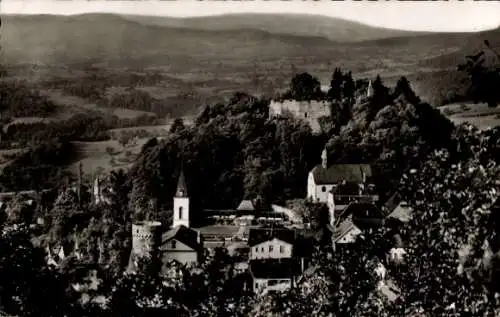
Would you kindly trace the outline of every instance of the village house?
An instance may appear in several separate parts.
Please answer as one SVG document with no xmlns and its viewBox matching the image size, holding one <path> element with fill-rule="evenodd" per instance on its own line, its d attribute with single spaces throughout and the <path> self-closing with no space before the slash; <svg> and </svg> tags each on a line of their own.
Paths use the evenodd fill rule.
<svg viewBox="0 0 500 317">
<path fill-rule="evenodd" d="M 300 274 L 299 266 L 296 260 L 291 258 L 286 259 L 274 260 L 256 260 L 250 261 L 249 268 L 253 283 L 253 290 L 255 294 L 263 295 L 272 292 L 278 292 L 285 291 L 293 287 L 297 278 Z"/>
<path fill-rule="evenodd" d="M 385 224 L 385 214 L 377 207 L 373 203 L 353 202 L 347 206 L 344 210 L 335 214 L 335 219 L 334 230 L 332 239 L 334 244 L 345 244 L 354 243 L 358 237 L 366 230 L 368 230 L 382 226 Z"/>
<path fill-rule="evenodd" d="M 167 263 L 174 260 L 185 265 L 195 264 L 199 262 L 203 254 L 203 251 L 201 235 L 196 231 L 183 225 L 179 225 L 170 230 L 162 235 L 161 245 L 159 249 L 162 263 Z"/>
<path fill-rule="evenodd" d="M 353 223 L 352 216 L 350 216 L 339 224 L 339 225 L 334 228 L 333 241 L 334 244 L 343 244 L 354 243 L 359 235 L 363 232 Z"/>
<path fill-rule="evenodd" d="M 250 249 L 249 260 L 264 259 L 275 259 L 292 258 L 293 254 L 293 248 L 295 241 L 295 230 L 281 229 L 250 229 L 248 243 Z"/>
<path fill-rule="evenodd" d="M 307 197 L 317 202 L 328 203 L 328 197 L 333 188 L 336 188 L 340 185 L 344 185 L 349 184 L 350 188 L 354 185 L 356 186 L 355 191 L 349 190 L 349 196 L 359 198 L 365 196 L 372 197 L 369 199 L 376 199 L 375 189 L 371 166 L 367 164 L 337 164 L 328 166 L 327 152 L 325 148 L 321 154 L 322 163 L 315 166 L 309 173 L 307 185 Z"/>
<path fill-rule="evenodd" d="M 296 236 L 296 231 L 291 229 L 283 228 L 252 228 L 249 233 L 248 245 L 250 250 L 249 257 L 249 269 L 253 282 L 253 288 L 256 293 L 265 293 L 271 291 L 282 291 L 292 287 L 296 278 L 305 270 L 307 254 L 312 250 L 304 250 L 309 246 L 300 238 Z"/>
</svg>

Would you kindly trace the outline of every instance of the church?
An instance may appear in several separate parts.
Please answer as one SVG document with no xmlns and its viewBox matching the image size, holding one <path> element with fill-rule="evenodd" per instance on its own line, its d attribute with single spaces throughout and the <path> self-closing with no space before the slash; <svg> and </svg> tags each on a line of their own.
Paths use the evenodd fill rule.
<svg viewBox="0 0 500 317">
<path fill-rule="evenodd" d="M 173 199 L 173 219 L 171 228 L 164 233 L 162 223 L 155 221 L 143 221 L 132 224 L 132 249 L 129 264 L 129 270 L 134 270 L 138 265 L 138 258 L 147 257 L 160 262 L 161 267 L 174 260 L 185 265 L 195 264 L 201 261 L 203 253 L 203 243 L 201 235 L 198 231 L 190 227 L 190 200 L 183 171 L 181 170 L 175 195 Z"/>
<path fill-rule="evenodd" d="M 372 170 L 370 165 L 366 164 L 335 164 L 328 167 L 328 157 L 326 147 L 322 153 L 321 157 L 322 163 L 315 166 L 310 172 L 308 176 L 307 187 L 307 197 L 317 202 L 327 203 L 330 192 L 334 189 L 342 186 L 351 185 L 348 187 L 354 187 L 357 196 L 361 196 L 370 189 L 374 188 Z"/>
</svg>

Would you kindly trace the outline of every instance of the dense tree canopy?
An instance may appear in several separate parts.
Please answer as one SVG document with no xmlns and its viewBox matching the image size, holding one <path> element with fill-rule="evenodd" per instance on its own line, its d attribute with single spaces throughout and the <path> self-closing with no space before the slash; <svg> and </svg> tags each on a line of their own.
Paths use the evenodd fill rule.
<svg viewBox="0 0 500 317">
<path fill-rule="evenodd" d="M 316 136 L 306 122 L 292 117 L 268 118 L 268 101 L 240 93 L 227 102 L 206 107 L 191 127 L 177 120 L 165 140 L 152 139 L 144 145 L 140 157 L 129 172 L 116 171 L 107 180 L 110 204 L 98 205 L 68 187 L 56 197 L 38 197 L 32 211 L 15 199 L 9 207 L 1 240 L 0 277 L 0 304 L 5 312 L 29 316 L 91 315 L 96 316 L 136 316 L 170 314 L 184 316 L 407 316 L 418 311 L 428 316 L 488 316 L 498 314 L 498 300 L 495 296 L 498 274 L 493 265 L 497 259 L 498 246 L 496 197 L 498 192 L 498 129 L 482 132 L 467 126 L 455 127 L 437 111 L 417 98 L 406 78 L 401 78 L 394 89 L 387 88 L 380 78 L 374 79 L 374 97 L 354 103 L 350 90 L 352 76 L 337 70 L 332 79 L 332 108 L 340 111 L 329 118 L 335 128 Z M 134 274 L 124 273 L 130 251 L 131 221 L 139 219 L 156 219 L 169 226 L 171 205 L 181 167 L 185 175 L 193 210 L 234 208 L 243 198 L 260 198 L 266 203 L 304 197 L 308 172 L 318 163 L 326 142 L 330 162 L 372 163 L 377 170 L 379 190 L 387 195 L 396 191 L 410 204 L 413 217 L 408 224 L 366 232 L 352 245 L 331 247 L 326 206 L 299 199 L 296 207 L 315 232 L 315 251 L 310 268 L 292 291 L 258 298 L 251 296 L 247 277 L 235 271 L 235 261 L 223 249 L 217 249 L 197 266 L 188 267 L 169 262 L 166 275 L 161 277 L 145 269 Z M 23 184 L 51 184 L 36 173 L 26 179 L 17 172 L 31 163 L 50 168 L 49 158 L 56 164 L 63 164 L 55 154 L 70 149 L 63 146 L 45 145 L 20 157 L 1 181 L 6 184 L 17 178 Z M 58 269 L 48 269 L 45 249 L 62 246 L 72 255 L 59 262 Z M 387 256 L 394 247 L 404 248 L 408 256 L 398 265 Z M 296 88 L 307 95 L 316 92 L 317 83 L 308 76 L 300 76 L 308 88 Z M 34 224 L 36 218 L 43 218 L 35 232 L 18 225 L 23 222 Z M 402 246 L 393 242 L 395 234 L 401 236 Z M 358 90 L 366 89 L 365 83 L 358 83 Z M 392 296 L 387 295 L 388 285 L 392 285 Z M 337 89 L 342 78 L 340 97 Z"/>
</svg>

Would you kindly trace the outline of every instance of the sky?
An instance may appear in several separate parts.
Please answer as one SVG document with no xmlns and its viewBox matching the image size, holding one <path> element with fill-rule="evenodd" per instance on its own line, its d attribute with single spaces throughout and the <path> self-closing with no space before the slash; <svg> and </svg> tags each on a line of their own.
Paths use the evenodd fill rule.
<svg viewBox="0 0 500 317">
<path fill-rule="evenodd" d="M 499 27 L 500 23 L 500 1 L 474 1 L 470 0 L 460 1 L 455 0 L 426 2 L 416 1 L 359 1 L 303 1 L 299 0 L 285 1 L 266 1 L 262 0 L 246 1 L 211 1 L 183 0 L 171 1 L 149 0 L 128 1 L 104 0 L 1 0 L 0 5 L 0 11 L 4 14 L 53 14 L 64 15 L 101 12 L 106 13 L 133 14 L 180 17 L 216 15 L 230 13 L 298 13 L 317 14 L 342 18 L 363 23 L 374 26 L 397 29 L 422 31 L 459 32 L 479 31 Z"/>
</svg>

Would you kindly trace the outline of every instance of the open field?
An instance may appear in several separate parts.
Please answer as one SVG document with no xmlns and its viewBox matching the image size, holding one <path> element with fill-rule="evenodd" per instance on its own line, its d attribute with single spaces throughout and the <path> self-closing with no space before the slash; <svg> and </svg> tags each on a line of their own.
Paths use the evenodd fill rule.
<svg viewBox="0 0 500 317">
<path fill-rule="evenodd" d="M 107 108 L 99 107 L 95 104 L 77 96 L 72 96 L 64 93 L 58 89 L 48 89 L 46 90 L 41 90 L 41 92 L 57 105 L 62 106 L 56 116 L 59 119 L 66 119 L 77 113 L 84 113 L 90 111 L 98 111 L 116 116 L 119 118 L 124 118 L 126 119 L 135 118 L 142 115 L 146 115 L 155 116 L 155 114 L 148 112 L 135 110 L 120 108 Z"/>
<path fill-rule="evenodd" d="M 488 108 L 486 104 L 458 103 L 440 107 L 440 110 L 452 121 L 457 124 L 468 122 L 476 126 L 481 129 L 494 128 L 492 127 L 500 126 L 500 107 L 494 108 Z"/>
<path fill-rule="evenodd" d="M 122 168 L 127 169 L 134 161 L 137 155 L 139 154 L 142 147 L 150 138 L 132 140 L 127 146 L 122 146 L 118 141 L 114 140 L 98 142 L 74 142 L 77 148 L 78 155 L 80 160 L 71 165 L 69 169 L 74 172 L 77 172 L 79 164 L 82 163 L 82 168 L 85 173 L 94 174 Z"/>
</svg>

